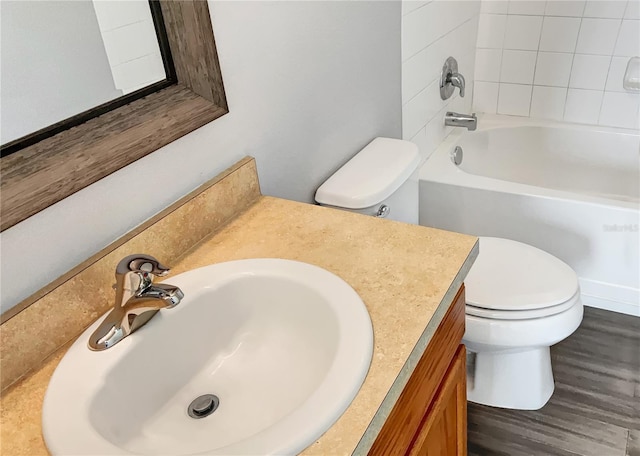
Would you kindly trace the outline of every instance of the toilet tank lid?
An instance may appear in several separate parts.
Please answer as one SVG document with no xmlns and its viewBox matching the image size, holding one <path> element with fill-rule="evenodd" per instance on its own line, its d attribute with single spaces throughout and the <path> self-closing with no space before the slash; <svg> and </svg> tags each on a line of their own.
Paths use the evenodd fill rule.
<svg viewBox="0 0 640 456">
<path fill-rule="evenodd" d="M 377 137 L 344 165 L 319 187 L 315 195 L 315 200 L 321 204 L 351 209 L 360 209 L 376 205 L 390 196 L 405 182 L 418 166 L 420 158 L 417 146 L 412 142 L 396 139 Z"/>
</svg>

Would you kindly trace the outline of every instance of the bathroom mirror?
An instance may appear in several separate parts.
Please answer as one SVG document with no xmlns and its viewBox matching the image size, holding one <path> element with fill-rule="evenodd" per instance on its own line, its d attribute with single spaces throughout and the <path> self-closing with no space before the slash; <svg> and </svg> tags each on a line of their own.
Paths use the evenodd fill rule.
<svg viewBox="0 0 640 456">
<path fill-rule="evenodd" d="M 165 73 L 163 81 L 151 82 L 162 77 L 160 70 L 144 82 L 150 84 L 136 91 L 137 83 L 130 85 L 133 92 L 107 102 L 108 108 L 88 120 L 80 114 L 72 115 L 73 127 L 58 130 L 0 159 L 1 183 L 0 232 L 91 184 L 228 112 L 226 100 L 207 1 L 197 0 L 149 0 L 155 30 L 164 25 L 166 39 L 156 32 L 158 48 L 161 54 L 166 50 L 175 70 L 174 78 L 166 57 L 163 63 Z M 130 3 L 110 0 L 94 0 L 101 6 L 95 7 L 92 0 L 54 2 L 69 5 L 80 3 L 96 16 L 95 22 L 99 24 L 96 11 L 110 3 Z M 63 70 L 62 56 L 49 58 L 49 66 L 32 72 L 46 71 L 53 74 Z M 134 49 L 131 36 L 116 39 L 121 47 Z M 50 1 L 34 2 L 17 1 L 36 7 L 49 5 Z M 3 20 L 2 39 L 4 45 L 4 17 L 8 0 L 1 3 Z M 152 54 L 158 68 L 155 45 L 144 49 Z M 102 64 L 113 75 L 106 47 L 107 61 Z M 3 54 L 2 81 L 6 78 Z M 37 27 L 29 33 L 41 33 Z M 142 95 L 128 100 L 128 95 Z M 150 24 L 140 27 L 150 29 Z M 115 19 L 110 16 L 106 23 Z"/>
<path fill-rule="evenodd" d="M 107 0 L 67 0 L 27 1 L 5 0 L 2 4 L 0 54 L 2 58 L 0 140 L 3 155 L 7 155 L 47 137 L 175 82 L 174 70 L 168 48 L 160 45 L 167 42 L 160 11 L 146 0 L 111 1 Z"/>
</svg>

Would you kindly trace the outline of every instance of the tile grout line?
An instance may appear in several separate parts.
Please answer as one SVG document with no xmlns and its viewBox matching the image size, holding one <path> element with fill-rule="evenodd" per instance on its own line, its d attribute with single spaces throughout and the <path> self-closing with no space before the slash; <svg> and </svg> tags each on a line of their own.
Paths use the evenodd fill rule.
<svg viewBox="0 0 640 456">
<path fill-rule="evenodd" d="M 554 50 L 552 51 L 542 50 L 539 52 L 558 54 L 570 55 L 576 53 L 574 52 L 562 51 L 558 51 Z M 609 56 L 610 54 L 595 53 L 581 52 L 580 55 L 593 56 L 598 56 L 600 57 Z M 486 50 L 498 50 L 502 48 L 482 47 L 478 47 L 475 49 Z M 614 53 L 613 57 L 629 58 L 634 56 L 632 55 L 615 55 Z M 528 49 L 508 49 L 506 50 L 525 51 L 534 52 L 534 50 Z M 566 0 L 559 0 L 564 1 Z"/>
<path fill-rule="evenodd" d="M 422 5 L 421 5 L 418 7 L 401 15 L 403 18 L 427 6 L 437 0 L 429 0 L 431 1 L 427 1 Z M 413 0 L 401 0 L 403 3 L 409 1 L 415 1 Z"/>
<path fill-rule="evenodd" d="M 528 117 L 531 117 L 531 111 L 535 86 L 535 78 L 540 51 L 540 46 L 544 21 L 544 11 L 541 21 L 537 47 L 536 48 L 536 57 L 534 65 L 533 73 L 531 81 L 531 90 Z M 548 4 L 548 1 L 545 5 L 545 11 Z"/>
<path fill-rule="evenodd" d="M 478 16 L 479 19 L 480 14 L 472 16 L 463 22 L 439 36 L 419 50 L 415 52 L 410 56 L 405 59 L 403 59 L 401 63 L 405 63 L 419 54 L 425 50 L 438 41 L 439 41 L 468 23 Z M 406 16 L 408 16 L 415 11 L 418 11 L 419 9 L 413 11 Z M 445 0 L 434 0 L 437 1 L 447 1 Z M 432 4 L 433 2 L 428 3 Z M 476 41 L 477 43 L 477 36 Z M 429 6 L 428 5 L 423 6 Z"/>
<path fill-rule="evenodd" d="M 564 104 L 562 120 L 566 120 L 568 96 L 569 94 L 571 83 L 571 77 L 573 73 L 573 69 L 577 47 L 583 23 L 583 19 L 581 16 L 580 20 L 580 24 L 578 28 L 578 32 L 576 38 L 576 42 L 573 49 L 571 65 L 569 74 L 569 78 L 567 84 L 567 92 L 565 96 L 565 100 Z M 586 1 L 584 7 L 586 9 Z M 583 16 L 584 14 L 584 8 L 583 10 Z"/>
<path fill-rule="evenodd" d="M 624 20 L 630 7 L 632 1 L 638 1 L 636 0 L 627 0 L 627 2 L 624 10 L 623 13 L 622 19 Z"/>
<path fill-rule="evenodd" d="M 620 35 L 622 30 L 622 26 L 624 22 L 624 17 L 627 8 L 629 4 L 628 0 L 625 7 L 625 11 L 623 13 L 623 17 L 620 21 L 613 50 L 612 50 L 607 71 L 607 75 L 605 79 L 605 83 L 603 89 L 603 93 L 598 115 L 597 125 L 601 125 L 602 110 L 604 105 L 604 100 L 606 93 L 606 88 L 609 78 L 611 70 L 612 61 L 615 54 L 615 50 L 618 44 L 618 40 L 620 39 Z"/>
<path fill-rule="evenodd" d="M 500 114 L 499 106 L 500 104 L 500 94 L 502 91 L 502 68 L 504 64 L 504 50 L 508 18 L 508 4 L 507 6 L 507 11 L 504 30 L 501 42 L 501 55 L 500 70 L 498 76 L 498 92 L 496 102 L 496 114 Z"/>
</svg>

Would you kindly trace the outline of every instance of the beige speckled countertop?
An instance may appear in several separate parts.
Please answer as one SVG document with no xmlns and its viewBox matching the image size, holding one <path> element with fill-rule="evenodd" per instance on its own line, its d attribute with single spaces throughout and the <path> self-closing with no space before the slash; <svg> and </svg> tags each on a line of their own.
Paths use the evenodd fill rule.
<svg viewBox="0 0 640 456">
<path fill-rule="evenodd" d="M 304 455 L 366 453 L 450 304 L 477 254 L 477 239 L 471 236 L 373 218 L 327 208 L 268 197 L 259 197 L 256 202 L 220 231 L 206 238 L 192 249 L 173 269 L 173 274 L 214 263 L 236 259 L 270 257 L 293 259 L 317 265 L 339 275 L 358 292 L 367 306 L 373 324 L 375 344 L 371 366 L 362 388 L 348 409 L 324 435 L 304 451 Z M 48 359 L 41 367 L 8 389 L 2 397 L 1 445 L 2 455 L 47 455 L 41 432 L 41 408 L 48 381 L 66 348 L 62 348 Z"/>
</svg>

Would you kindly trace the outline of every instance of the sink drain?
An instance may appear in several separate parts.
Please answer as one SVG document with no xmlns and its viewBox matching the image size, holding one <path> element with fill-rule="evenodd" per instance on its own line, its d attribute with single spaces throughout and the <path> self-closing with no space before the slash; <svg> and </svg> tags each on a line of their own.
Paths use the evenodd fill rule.
<svg viewBox="0 0 640 456">
<path fill-rule="evenodd" d="M 213 413 L 218 408 L 219 404 L 219 398 L 212 394 L 206 394 L 198 397 L 192 401 L 188 407 L 188 412 L 189 416 L 195 419 L 198 419 L 206 417 Z"/>
</svg>

